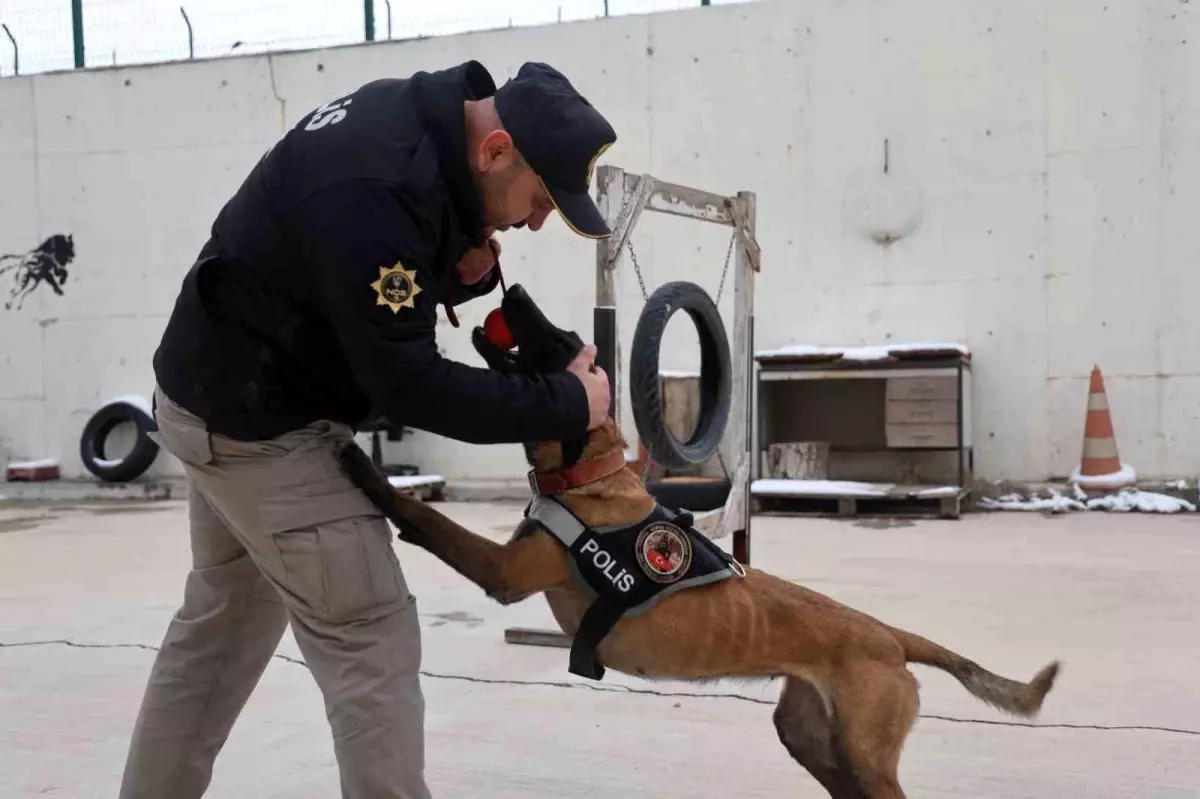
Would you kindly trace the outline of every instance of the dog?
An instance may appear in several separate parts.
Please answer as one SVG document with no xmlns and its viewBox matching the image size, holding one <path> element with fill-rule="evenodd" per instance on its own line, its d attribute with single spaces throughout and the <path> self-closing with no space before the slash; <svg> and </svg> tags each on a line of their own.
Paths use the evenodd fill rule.
<svg viewBox="0 0 1200 799">
<path fill-rule="evenodd" d="M 772 717 L 779 741 L 833 799 L 899 799 L 905 795 L 896 776 L 901 750 L 919 711 L 918 683 L 906 664 L 919 663 L 946 671 L 977 699 L 1020 717 L 1036 716 L 1058 673 L 1059 661 L 1052 661 L 1026 683 L 1009 680 L 919 635 L 891 626 L 821 594 L 758 569 L 740 565 L 688 529 L 689 517 L 661 509 L 624 458 L 626 444 L 611 418 L 579 441 L 542 441 L 524 445 L 536 501 L 567 510 L 557 517 L 529 513 L 506 544 L 499 544 L 467 530 L 437 510 L 394 489 L 357 444 L 350 441 L 338 454 L 343 470 L 397 528 L 401 540 L 424 549 L 505 606 L 543 593 L 561 630 L 573 639 L 572 670 L 593 656 L 605 667 L 644 678 L 693 681 L 782 678 L 782 691 Z M 508 375 L 550 373 L 564 368 L 584 346 L 576 334 L 551 325 L 518 283 L 503 296 L 502 309 L 517 351 L 499 349 L 477 326 L 471 341 L 490 367 Z M 586 619 L 623 585 L 641 580 L 657 591 L 673 573 L 679 586 L 702 560 L 715 578 L 697 577 L 692 585 L 654 595 L 642 594 L 640 612 L 608 605 L 599 628 Z M 610 530 L 636 531 L 639 558 L 618 553 L 590 560 Z M 545 521 L 560 517 L 580 535 L 571 545 Z"/>
</svg>

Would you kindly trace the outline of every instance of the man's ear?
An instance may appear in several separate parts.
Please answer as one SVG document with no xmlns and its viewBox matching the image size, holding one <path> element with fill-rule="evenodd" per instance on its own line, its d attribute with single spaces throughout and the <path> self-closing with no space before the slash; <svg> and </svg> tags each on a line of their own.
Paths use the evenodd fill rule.
<svg viewBox="0 0 1200 799">
<path fill-rule="evenodd" d="M 496 172 L 502 172 L 513 164 L 515 153 L 515 148 L 510 134 L 506 130 L 498 129 L 490 132 L 481 140 L 477 155 L 478 160 L 477 168 L 480 173 Z"/>
</svg>

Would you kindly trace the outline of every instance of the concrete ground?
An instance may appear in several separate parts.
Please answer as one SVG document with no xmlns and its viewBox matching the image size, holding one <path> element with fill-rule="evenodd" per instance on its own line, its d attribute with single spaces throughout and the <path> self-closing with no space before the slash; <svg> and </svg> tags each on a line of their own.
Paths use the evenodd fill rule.
<svg viewBox="0 0 1200 799">
<path fill-rule="evenodd" d="M 759 566 L 937 640 L 1010 677 L 1026 679 L 1051 658 L 1062 658 L 1064 668 L 1036 726 L 1023 726 L 971 698 L 946 674 L 913 665 L 922 686 L 922 714 L 902 758 L 901 777 L 910 797 L 1035 798 L 1200 797 L 1200 516 L 1079 513 L 1056 517 L 1013 513 L 970 516 L 958 521 L 755 519 L 752 558 Z M 568 675 L 564 649 L 509 645 L 502 640 L 505 626 L 553 626 L 540 598 L 502 609 L 422 551 L 396 544 L 423 613 L 429 780 L 435 797 L 644 799 L 819 797 L 824 795 L 779 745 L 769 717 L 778 686 L 649 684 L 611 673 L 599 684 Z M 0 504 L 0 797 L 114 797 L 130 732 L 153 652 L 179 599 L 188 562 L 185 503 L 169 502 L 83 504 Z M 280 658 L 273 661 L 217 762 L 210 797 L 302 798 L 340 795 L 320 698 L 304 666 Z M 443 504 L 444 511 L 481 533 L 503 539 L 521 513 L 518 505 Z M 279 654 L 300 657 L 289 635 Z"/>
</svg>

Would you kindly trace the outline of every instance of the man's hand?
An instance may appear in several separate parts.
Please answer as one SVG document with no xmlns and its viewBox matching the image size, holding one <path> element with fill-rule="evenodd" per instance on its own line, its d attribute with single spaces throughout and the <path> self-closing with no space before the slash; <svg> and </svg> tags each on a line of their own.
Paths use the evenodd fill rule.
<svg viewBox="0 0 1200 799">
<path fill-rule="evenodd" d="M 456 267 L 462 285 L 475 285 L 485 278 L 497 262 L 501 249 L 499 242 L 493 237 L 489 237 L 483 246 L 470 249 L 463 255 Z"/>
<path fill-rule="evenodd" d="M 588 344 L 568 367 L 568 371 L 580 379 L 586 390 L 589 408 L 589 416 L 588 431 L 593 430 L 601 426 L 608 417 L 611 402 L 609 380 L 604 370 L 595 364 L 596 347 Z"/>
</svg>

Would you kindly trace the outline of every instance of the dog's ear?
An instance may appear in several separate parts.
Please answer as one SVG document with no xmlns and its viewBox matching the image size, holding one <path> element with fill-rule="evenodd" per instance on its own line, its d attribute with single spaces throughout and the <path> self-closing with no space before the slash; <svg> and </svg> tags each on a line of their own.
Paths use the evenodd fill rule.
<svg viewBox="0 0 1200 799">
<path fill-rule="evenodd" d="M 503 350 L 488 339 L 482 327 L 476 326 L 472 331 L 472 343 L 476 350 L 490 368 L 506 375 L 516 374 L 520 369 L 517 358 L 513 353 Z"/>
</svg>

